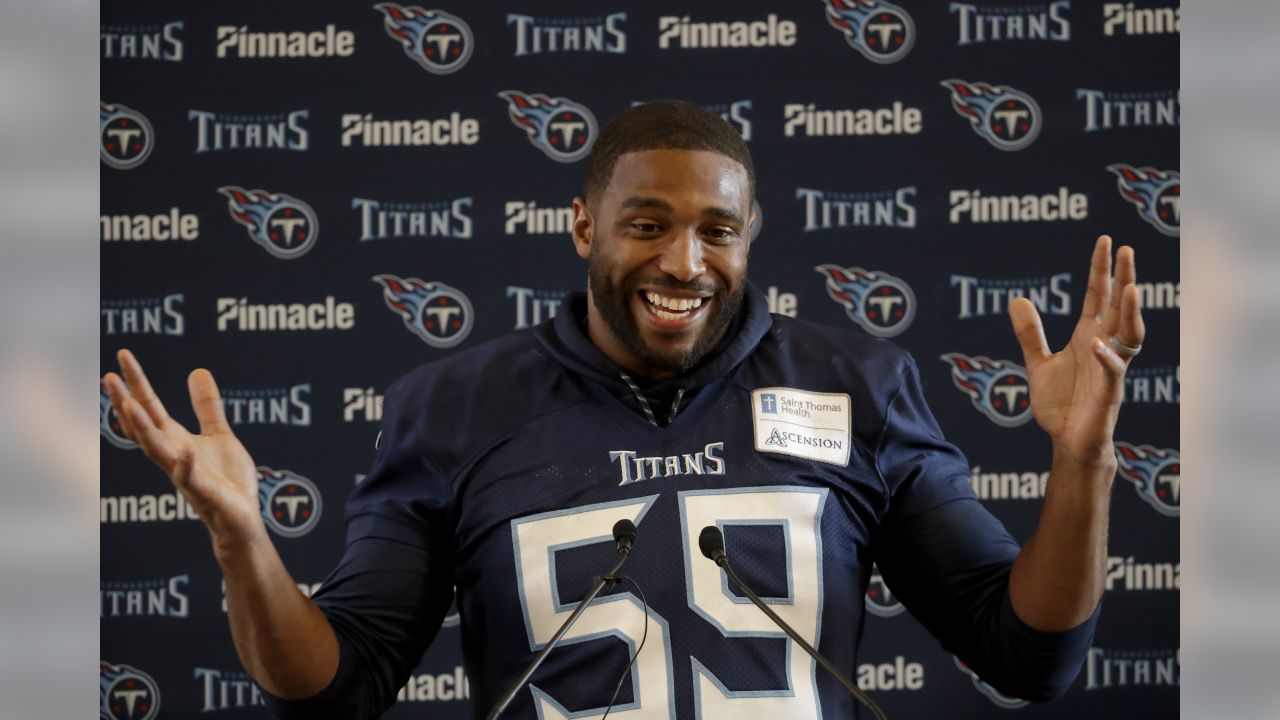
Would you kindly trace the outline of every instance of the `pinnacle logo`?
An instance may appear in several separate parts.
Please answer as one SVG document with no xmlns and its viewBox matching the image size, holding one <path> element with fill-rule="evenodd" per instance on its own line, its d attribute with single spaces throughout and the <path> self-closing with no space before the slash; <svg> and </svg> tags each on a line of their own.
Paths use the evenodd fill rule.
<svg viewBox="0 0 1280 720">
<path fill-rule="evenodd" d="M 993 360 L 984 356 L 971 357 L 958 353 L 946 353 L 940 358 L 952 367 L 951 375 L 955 386 L 969 396 L 974 407 L 1000 427 L 1016 427 L 1027 423 L 1032 417 L 1029 395 L 1029 386 L 1025 369 L 1021 366 L 1006 360 Z"/>
<path fill-rule="evenodd" d="M 905 607 L 896 597 L 885 583 L 877 566 L 873 564 L 864 603 L 868 612 L 880 617 L 895 617 L 905 611 Z"/>
<path fill-rule="evenodd" d="M 123 170 L 132 169 L 142 164 L 150 155 L 154 147 L 155 137 L 153 129 L 148 119 L 139 112 L 120 104 L 100 103 L 100 156 L 102 161 L 112 168 Z"/>
<path fill-rule="evenodd" d="M 526 131 L 529 142 L 555 161 L 566 163 L 578 161 L 589 153 L 597 135 L 597 124 L 594 116 L 587 107 L 562 96 L 553 98 L 543 94 L 528 94 L 515 90 L 506 90 L 497 95 L 507 102 L 509 117 L 514 125 Z"/>
<path fill-rule="evenodd" d="M 474 47 L 474 37 L 470 28 L 461 18 L 440 10 L 426 10 L 417 6 L 402 6 L 392 3 L 379 3 L 373 7 L 383 13 L 385 29 L 388 35 L 402 44 L 405 54 L 430 73 L 443 75 L 454 73 L 466 65 L 472 55 Z"/>
<path fill-rule="evenodd" d="M 831 299 L 844 306 L 849 318 L 869 333 L 877 337 L 892 337 L 902 334 L 912 324 L 916 311 L 916 300 L 910 286 L 900 279 L 880 271 L 870 271 L 855 267 L 844 268 L 831 264 L 818 266 L 814 269 L 827 278 L 826 288 Z"/>
<path fill-rule="evenodd" d="M 228 212 L 235 221 L 244 226 L 249 237 L 273 256 L 282 259 L 295 259 L 304 255 L 314 246 L 318 236 L 318 220 L 314 211 L 307 203 L 284 193 L 277 194 L 262 190 L 248 190 L 235 186 L 219 187 L 217 191 L 228 198 Z"/>
<path fill-rule="evenodd" d="M 977 82 L 971 83 L 956 79 L 948 79 L 940 84 L 951 92 L 953 109 L 960 115 L 968 119 L 974 132 L 998 149 L 1006 151 L 1019 151 L 1031 145 L 1040 133 L 1043 122 L 1039 106 L 1031 96 L 1008 86 Z"/>
<path fill-rule="evenodd" d="M 467 296 L 456 289 L 439 282 L 426 282 L 417 278 L 403 279 L 393 275 L 385 274 L 372 277 L 373 281 L 383 286 L 383 296 L 386 306 L 400 315 L 406 328 L 432 347 L 447 348 L 458 345 L 469 335 L 474 323 L 474 312 Z"/>
<path fill-rule="evenodd" d="M 297 538 L 309 533 L 316 525 L 321 515 L 322 497 L 316 485 L 310 480 L 289 470 L 276 470 L 260 465 L 257 469 L 259 486 L 258 493 L 262 515 L 268 527 L 278 535 L 288 538 Z"/>
<path fill-rule="evenodd" d="M 1133 484 L 1139 496 L 1161 514 L 1177 518 L 1180 514 L 1180 455 L 1177 449 L 1158 449 L 1149 445 L 1136 446 L 1116 440 L 1114 444 L 1119 475 Z"/>
<path fill-rule="evenodd" d="M 157 683 L 149 674 L 128 665 L 117 665 L 104 661 L 100 661 L 100 719 L 105 720 L 152 720 L 157 717 L 160 706 L 160 694 Z"/>
<path fill-rule="evenodd" d="M 880 64 L 894 63 L 904 58 L 913 47 L 916 37 L 916 31 L 913 20 L 906 10 L 896 5 L 878 0 L 823 0 L 827 6 L 826 14 L 829 24 L 843 33 L 848 44 L 867 59 Z"/>
<path fill-rule="evenodd" d="M 1028 701 L 1003 695 L 993 687 L 985 682 L 971 669 L 957 657 L 953 656 L 954 663 L 958 669 L 970 676 L 975 689 L 986 697 L 998 707 L 1005 709 L 1015 709 L 1024 707 L 1028 705 Z"/>
<path fill-rule="evenodd" d="M 105 386 L 100 388 L 100 434 L 116 447 L 127 450 L 137 449 L 138 445 L 126 437 L 120 420 L 111 404 Z"/>
<path fill-rule="evenodd" d="M 1178 237 L 1180 232 L 1180 174 L 1176 171 L 1163 171 L 1150 167 L 1139 168 L 1124 164 L 1116 163 L 1106 168 L 1116 175 L 1118 189 L 1122 197 L 1136 207 L 1141 218 L 1166 236 Z"/>
</svg>

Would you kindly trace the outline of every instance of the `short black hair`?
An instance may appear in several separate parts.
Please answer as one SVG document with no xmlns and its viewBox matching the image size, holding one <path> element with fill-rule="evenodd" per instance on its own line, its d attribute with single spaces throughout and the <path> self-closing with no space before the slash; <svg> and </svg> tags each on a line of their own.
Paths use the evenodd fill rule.
<svg viewBox="0 0 1280 720">
<path fill-rule="evenodd" d="M 641 104 L 616 115 L 605 124 L 589 155 L 584 196 L 589 205 L 600 197 L 611 178 L 617 159 L 624 154 L 640 151 L 670 149 L 714 152 L 740 163 L 748 174 L 750 196 L 754 201 L 756 184 L 754 169 L 749 150 L 741 135 L 720 116 L 691 103 L 674 100 L 665 100 Z"/>
</svg>

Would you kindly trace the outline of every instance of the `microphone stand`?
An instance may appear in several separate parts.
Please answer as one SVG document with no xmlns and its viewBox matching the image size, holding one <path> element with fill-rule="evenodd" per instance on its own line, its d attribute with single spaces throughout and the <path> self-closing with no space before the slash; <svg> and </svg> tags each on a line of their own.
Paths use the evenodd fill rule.
<svg viewBox="0 0 1280 720">
<path fill-rule="evenodd" d="M 486 720 L 494 720 L 504 711 L 542 663 L 580 616 L 601 591 L 606 583 L 616 582 L 614 576 L 629 557 L 630 546 L 619 547 L 617 560 L 613 564 L 603 575 L 596 578 L 592 588 L 551 639 L 522 673 L 486 717 Z"/>
</svg>

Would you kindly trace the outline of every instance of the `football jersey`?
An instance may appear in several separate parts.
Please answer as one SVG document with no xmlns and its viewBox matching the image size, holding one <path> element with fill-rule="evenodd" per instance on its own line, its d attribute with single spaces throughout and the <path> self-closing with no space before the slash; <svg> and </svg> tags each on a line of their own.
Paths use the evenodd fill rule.
<svg viewBox="0 0 1280 720">
<path fill-rule="evenodd" d="M 751 286 L 736 329 L 706 361 L 685 375 L 642 388 L 591 342 L 584 331 L 586 295 L 571 295 L 558 316 L 539 326 L 417 368 L 388 388 L 373 468 L 347 503 L 348 556 L 314 598 L 338 632 L 343 657 L 337 679 L 313 704 L 268 699 L 281 718 L 341 707 L 372 717 L 391 702 L 436 630 L 453 596 L 460 614 L 464 657 L 476 718 L 482 716 L 548 641 L 617 554 L 612 529 L 620 518 L 635 522 L 638 538 L 622 572 L 633 581 L 615 584 L 594 600 L 503 715 L 512 718 L 600 717 L 633 653 L 636 662 L 609 716 L 621 718 L 855 718 L 855 699 L 737 589 L 697 545 L 703 527 L 717 526 L 735 571 L 779 615 L 848 675 L 853 677 L 872 562 L 907 608 L 949 649 L 991 684 L 1007 694 L 1038 699 L 1060 693 L 1075 675 L 1092 634 L 1093 620 L 1068 633 L 1040 633 L 1020 623 L 1008 602 L 1008 573 L 1020 547 L 972 495 L 963 454 L 944 439 L 923 398 L 916 366 L 907 353 L 886 340 L 769 314 L 762 294 Z"/>
</svg>

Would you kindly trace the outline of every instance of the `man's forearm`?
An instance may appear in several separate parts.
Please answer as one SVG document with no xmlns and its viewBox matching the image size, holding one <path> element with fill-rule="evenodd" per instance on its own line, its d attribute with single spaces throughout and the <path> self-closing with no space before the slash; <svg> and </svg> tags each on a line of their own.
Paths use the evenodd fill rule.
<svg viewBox="0 0 1280 720">
<path fill-rule="evenodd" d="M 1016 614 L 1024 623 L 1038 630 L 1055 632 L 1075 628 L 1093 613 L 1102 594 L 1107 553 L 1107 536 L 1110 496 L 1116 467 L 1114 457 L 1106 456 L 1088 463 L 1066 458 L 1056 451 L 1037 530 L 1015 560 L 1010 579 L 1011 602 Z"/>
<path fill-rule="evenodd" d="M 337 672 L 339 657 L 338 643 L 332 627 L 315 603 L 301 593 L 265 532 L 251 543 L 234 548 L 214 548 L 225 577 L 227 610 L 235 646 L 246 671 L 268 692 L 286 699 L 308 698 L 326 688 Z"/>
</svg>

